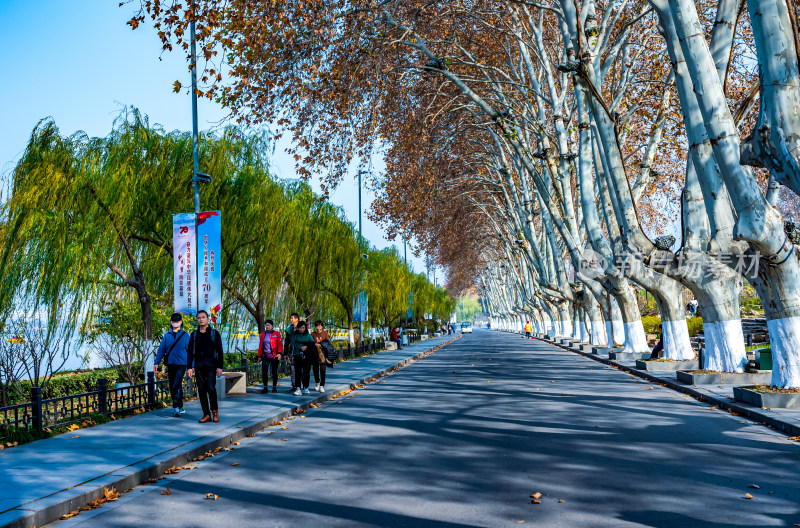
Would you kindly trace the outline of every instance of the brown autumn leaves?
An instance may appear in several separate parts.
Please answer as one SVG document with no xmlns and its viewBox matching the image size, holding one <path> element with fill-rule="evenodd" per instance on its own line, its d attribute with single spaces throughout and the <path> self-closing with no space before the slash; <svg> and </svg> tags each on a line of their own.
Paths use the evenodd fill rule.
<svg viewBox="0 0 800 528">
<path fill-rule="evenodd" d="M 557 142 L 553 120 L 563 117 L 573 138 L 578 135 L 571 76 L 559 70 L 566 47 L 555 0 L 528 1 L 302 0 L 143 0 L 129 24 L 134 28 L 146 21 L 155 26 L 165 50 L 189 51 L 189 21 L 196 20 L 200 79 L 199 95 L 220 101 L 241 124 L 268 123 L 291 135 L 299 173 L 306 177 L 320 176 L 327 190 L 343 179 L 351 160 L 366 160 L 372 151 L 384 157 L 387 169 L 371 181 L 378 195 L 370 215 L 385 225 L 390 233 L 418 239 L 420 248 L 449 270 L 449 288 L 458 292 L 470 286 L 486 255 L 501 255 L 504 240 L 518 236 L 501 211 L 506 204 L 502 188 L 493 182 L 498 168 L 506 164 L 491 132 L 497 130 L 499 119 L 512 120 L 530 147 Z M 654 234 L 678 217 L 687 146 L 679 104 L 670 79 L 671 68 L 653 15 L 643 0 L 631 0 L 609 25 L 609 50 L 626 36 L 631 45 L 608 60 L 608 74 L 601 89 L 604 100 L 616 103 L 615 122 L 631 180 L 640 173 L 643 153 L 654 127 L 661 124 L 665 131 L 652 167 L 653 177 L 639 206 L 638 214 Z M 741 11 L 726 89 L 732 108 L 739 108 L 757 79 L 747 10 Z M 714 21 L 716 1 L 698 0 L 697 5 L 709 32 Z M 559 98 L 566 98 L 569 115 L 555 116 L 550 110 Z M 742 132 L 747 134 L 756 114 L 754 104 L 741 120 Z M 598 0 L 593 4 L 601 21 L 609 2 Z M 545 76 L 555 77 L 556 92 L 543 89 Z M 468 89 L 491 106 L 482 109 L 467 94 Z M 534 70 L 525 67 L 524 54 L 529 56 Z M 536 27 L 542 42 L 535 47 Z"/>
</svg>

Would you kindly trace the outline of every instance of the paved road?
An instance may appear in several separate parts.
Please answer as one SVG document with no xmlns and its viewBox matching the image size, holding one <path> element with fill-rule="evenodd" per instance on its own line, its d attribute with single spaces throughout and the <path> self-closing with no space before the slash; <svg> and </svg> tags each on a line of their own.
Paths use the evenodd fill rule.
<svg viewBox="0 0 800 528">
<path fill-rule="evenodd" d="M 430 526 L 442 528 L 527 525 L 570 527 L 668 527 L 789 526 L 800 522 L 800 445 L 774 432 L 662 388 L 549 345 L 497 332 L 477 331 L 378 382 L 294 420 L 268 430 L 172 479 L 132 490 L 118 502 L 52 525 L 108 528 L 125 526 L 292 527 Z M 530 504 L 530 494 L 541 493 L 541 504 Z M 216 501 L 204 500 L 205 492 L 220 496 Z"/>
</svg>

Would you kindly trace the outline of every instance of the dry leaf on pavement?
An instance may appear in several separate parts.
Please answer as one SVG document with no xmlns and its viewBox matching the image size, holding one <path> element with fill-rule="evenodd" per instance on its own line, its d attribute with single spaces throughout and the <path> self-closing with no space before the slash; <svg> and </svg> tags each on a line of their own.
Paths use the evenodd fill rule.
<svg viewBox="0 0 800 528">
<path fill-rule="evenodd" d="M 212 500 L 216 501 L 218 499 L 218 495 L 216 495 L 212 493 L 206 493 L 205 495 L 205 499 L 208 500 Z"/>
<path fill-rule="evenodd" d="M 170 489 L 168 488 L 167 487 L 166 491 L 161 491 L 161 495 L 171 495 L 172 493 Z"/>
<path fill-rule="evenodd" d="M 744 497 L 744 498 L 749 500 L 754 498 L 753 497 L 751 494 L 747 493 L 746 493 Z"/>
</svg>

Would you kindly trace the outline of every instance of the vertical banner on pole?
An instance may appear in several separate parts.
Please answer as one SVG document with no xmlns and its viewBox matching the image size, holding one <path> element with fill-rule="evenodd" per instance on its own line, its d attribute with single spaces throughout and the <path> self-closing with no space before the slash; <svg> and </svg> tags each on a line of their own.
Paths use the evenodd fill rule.
<svg viewBox="0 0 800 528">
<path fill-rule="evenodd" d="M 356 295 L 354 302 L 353 308 L 354 322 L 367 322 L 368 318 L 368 307 L 367 292 L 364 290 L 360 290 Z"/>
<path fill-rule="evenodd" d="M 196 312 L 196 297 L 197 291 L 196 278 L 196 250 L 195 246 L 196 236 L 196 221 L 194 213 L 173 214 L 174 294 L 174 312 L 195 316 Z"/>
<path fill-rule="evenodd" d="M 221 271 L 221 215 L 220 211 L 199 212 L 197 222 L 197 235 L 199 255 L 200 273 L 199 308 L 207 311 L 211 322 L 217 324 L 221 323 L 220 316 L 222 296 Z"/>
<path fill-rule="evenodd" d="M 408 318 L 409 323 L 413 322 L 413 291 L 410 291 L 409 295 L 409 299 L 407 315 L 407 320 Z"/>
</svg>

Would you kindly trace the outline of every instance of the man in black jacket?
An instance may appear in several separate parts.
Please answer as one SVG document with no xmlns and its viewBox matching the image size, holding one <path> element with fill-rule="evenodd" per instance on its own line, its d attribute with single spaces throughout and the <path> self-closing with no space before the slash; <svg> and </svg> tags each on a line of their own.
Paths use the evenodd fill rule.
<svg viewBox="0 0 800 528">
<path fill-rule="evenodd" d="M 197 390 L 204 416 L 198 422 L 205 423 L 213 419 L 214 423 L 219 421 L 218 405 L 216 389 L 216 378 L 222 376 L 223 358 L 222 340 L 220 334 L 208 325 L 209 318 L 207 312 L 199 309 L 197 316 L 198 329 L 192 332 L 188 345 L 188 362 L 189 369 L 187 373 L 190 378 L 196 370 Z"/>
</svg>

